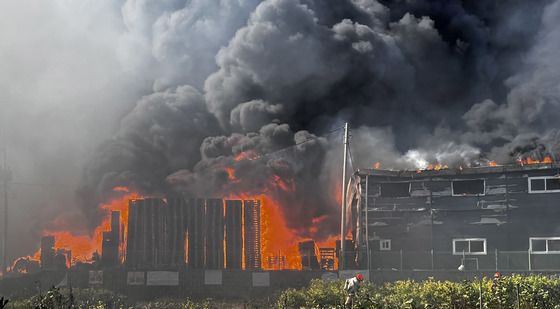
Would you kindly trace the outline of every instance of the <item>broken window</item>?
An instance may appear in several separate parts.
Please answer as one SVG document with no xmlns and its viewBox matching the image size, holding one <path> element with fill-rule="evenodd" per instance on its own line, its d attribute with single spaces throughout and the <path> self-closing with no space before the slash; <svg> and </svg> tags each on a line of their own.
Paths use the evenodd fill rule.
<svg viewBox="0 0 560 309">
<path fill-rule="evenodd" d="M 485 181 L 482 179 L 477 179 L 475 180 L 456 180 L 452 182 L 452 195 L 484 195 L 485 191 Z"/>
<path fill-rule="evenodd" d="M 554 176 L 546 176 L 542 177 L 529 177 L 529 193 L 535 193 L 556 192 L 560 192 L 560 177 Z"/>
<path fill-rule="evenodd" d="M 469 239 L 453 239 L 453 255 L 461 255 L 463 254 L 468 255 L 486 255 L 486 239 L 482 238 L 471 238 Z"/>
<path fill-rule="evenodd" d="M 409 197 L 410 195 L 410 183 L 406 182 L 402 183 L 381 183 L 380 186 L 380 193 L 381 197 Z"/>
<path fill-rule="evenodd" d="M 530 238 L 530 251 L 534 253 L 539 253 L 543 254 L 550 253 L 560 253 L 560 237 L 538 237 L 536 238 Z"/>
</svg>

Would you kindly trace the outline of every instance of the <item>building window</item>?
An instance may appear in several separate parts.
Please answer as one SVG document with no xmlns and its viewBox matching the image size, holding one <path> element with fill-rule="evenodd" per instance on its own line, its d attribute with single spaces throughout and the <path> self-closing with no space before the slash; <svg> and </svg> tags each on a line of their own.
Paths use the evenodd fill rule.
<svg viewBox="0 0 560 309">
<path fill-rule="evenodd" d="M 380 250 L 383 251 L 390 251 L 391 249 L 391 240 L 387 239 L 381 239 L 379 245 L 380 243 Z"/>
<path fill-rule="evenodd" d="M 456 255 L 486 255 L 486 239 L 482 238 L 467 238 L 465 239 L 453 239 L 453 254 Z"/>
<path fill-rule="evenodd" d="M 529 193 L 539 193 L 556 192 L 560 192 L 560 177 L 554 176 L 546 176 L 542 177 L 528 177 L 529 183 Z"/>
<path fill-rule="evenodd" d="M 456 180 L 452 182 L 452 196 L 478 195 L 485 195 L 485 180 L 481 179 L 476 179 L 474 180 Z"/>
<path fill-rule="evenodd" d="M 539 254 L 550 254 L 554 253 L 556 254 L 560 254 L 560 237 L 531 237 L 530 240 L 529 249 L 532 253 Z"/>
<path fill-rule="evenodd" d="M 403 182 L 401 183 L 381 183 L 380 186 L 380 196 L 383 197 L 410 197 L 410 190 L 411 184 L 408 182 Z"/>
</svg>

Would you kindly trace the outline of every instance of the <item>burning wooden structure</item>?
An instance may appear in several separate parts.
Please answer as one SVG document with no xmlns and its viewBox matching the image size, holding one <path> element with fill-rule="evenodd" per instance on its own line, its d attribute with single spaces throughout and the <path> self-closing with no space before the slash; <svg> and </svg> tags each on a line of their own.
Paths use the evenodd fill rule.
<svg viewBox="0 0 560 309">
<path fill-rule="evenodd" d="M 176 197 L 166 199 L 162 198 L 148 198 L 131 200 L 129 206 L 128 229 L 125 266 L 129 269 L 174 269 L 185 266 L 191 269 L 241 269 L 244 254 L 246 269 L 261 269 L 260 236 L 260 201 L 254 200 L 242 200 L 202 199 Z M 109 255 L 112 250 L 107 250 Z"/>
<path fill-rule="evenodd" d="M 120 211 L 111 211 L 111 230 L 109 231 L 103 232 L 102 249 L 102 257 L 101 261 L 104 267 L 114 267 L 120 265 L 120 252 L 121 236 L 120 215 Z"/>
<path fill-rule="evenodd" d="M 253 270 L 261 269 L 261 229 L 260 221 L 261 205 L 260 200 L 244 200 L 244 227 L 245 225 L 244 234 L 245 260 L 245 265 L 246 269 Z"/>
<path fill-rule="evenodd" d="M 351 213 L 356 253 L 360 266 L 372 269 L 456 270 L 460 264 L 471 270 L 560 270 L 560 229 L 557 221 L 560 216 L 560 163 L 541 164 L 413 171 L 395 171 L 375 169 L 357 170 L 349 186 L 351 201 L 347 211 Z"/>
</svg>

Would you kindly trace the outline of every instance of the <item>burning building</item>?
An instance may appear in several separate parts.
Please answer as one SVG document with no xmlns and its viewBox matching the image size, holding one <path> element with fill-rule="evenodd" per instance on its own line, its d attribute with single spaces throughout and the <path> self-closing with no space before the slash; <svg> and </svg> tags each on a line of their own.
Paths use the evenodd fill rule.
<svg viewBox="0 0 560 309">
<path fill-rule="evenodd" d="M 109 231 L 103 232 L 102 253 L 101 260 L 102 264 L 106 267 L 112 267 L 120 265 L 120 252 L 121 236 L 120 215 L 120 211 L 111 211 L 111 230 Z"/>
<path fill-rule="evenodd" d="M 318 248 L 313 240 L 306 241 L 300 242 L 298 246 L 301 258 L 302 268 L 306 270 L 316 270 L 320 269 L 318 257 Z"/>
<path fill-rule="evenodd" d="M 243 230 L 242 225 L 243 224 L 242 217 L 242 200 L 226 200 L 226 220 L 225 224 L 226 228 L 226 232 L 225 236 L 226 240 L 226 268 L 231 269 L 242 269 L 243 245 L 242 243 L 243 239 L 242 234 Z"/>
<path fill-rule="evenodd" d="M 131 200 L 129 207 L 128 231 L 126 261 L 128 267 L 135 268 L 162 268 L 170 266 L 169 236 L 170 232 L 167 225 L 167 219 L 166 215 L 167 205 L 163 199 L 157 198 L 147 198 L 145 199 Z"/>
<path fill-rule="evenodd" d="M 560 163 L 521 165 L 415 171 L 397 171 L 373 169 L 360 169 L 354 175 L 350 185 L 352 197 L 351 213 L 357 260 L 361 266 L 376 270 L 390 269 L 407 270 L 456 270 L 460 264 L 469 270 L 560 270 L 560 230 L 558 226 L 560 191 Z"/>
<path fill-rule="evenodd" d="M 40 260 L 40 265 L 42 270 L 53 270 L 64 269 L 69 265 L 72 258 L 71 251 L 63 248 L 55 248 L 56 238 L 51 235 L 41 237 Z"/>
<path fill-rule="evenodd" d="M 259 200 L 244 200 L 244 223 L 245 227 L 244 234 L 245 258 L 245 263 L 246 269 L 255 270 L 261 269 L 261 228 L 260 221 L 261 205 Z"/>
<path fill-rule="evenodd" d="M 201 199 L 177 197 L 167 199 L 159 198 L 136 199 L 130 201 L 129 208 L 128 231 L 126 253 L 126 266 L 130 269 L 175 269 L 179 267 L 186 266 L 191 269 L 241 269 L 243 253 L 245 254 L 245 264 L 247 269 L 261 269 L 260 232 L 260 201 L 254 200 L 245 200 Z"/>
<path fill-rule="evenodd" d="M 48 235 L 50 236 L 44 236 L 41 238 L 40 259 L 40 264 L 43 269 L 52 269 L 54 266 L 55 251 L 54 247 L 55 243 L 55 239 L 54 236 Z"/>
</svg>

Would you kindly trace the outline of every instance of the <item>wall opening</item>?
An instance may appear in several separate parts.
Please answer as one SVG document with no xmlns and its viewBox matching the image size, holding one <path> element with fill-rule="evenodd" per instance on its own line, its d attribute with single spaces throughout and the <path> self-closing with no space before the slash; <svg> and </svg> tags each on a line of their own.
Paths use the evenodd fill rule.
<svg viewBox="0 0 560 309">
<path fill-rule="evenodd" d="M 456 180 L 452 182 L 452 195 L 456 196 L 473 195 L 484 195 L 485 191 L 485 181 L 482 179 L 478 179 L 474 180 Z"/>
<path fill-rule="evenodd" d="M 381 183 L 380 186 L 380 196 L 383 197 L 410 197 L 410 188 L 411 184 L 408 182 L 404 182 L 402 183 Z"/>
</svg>

